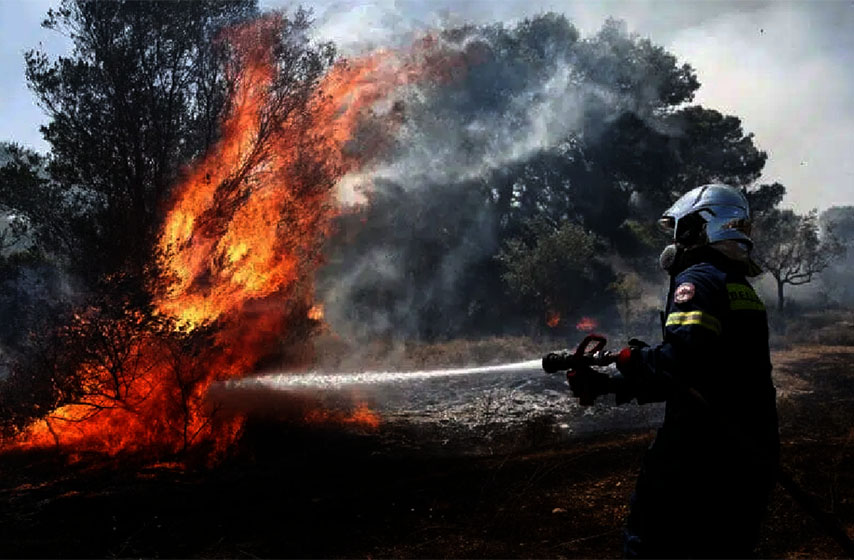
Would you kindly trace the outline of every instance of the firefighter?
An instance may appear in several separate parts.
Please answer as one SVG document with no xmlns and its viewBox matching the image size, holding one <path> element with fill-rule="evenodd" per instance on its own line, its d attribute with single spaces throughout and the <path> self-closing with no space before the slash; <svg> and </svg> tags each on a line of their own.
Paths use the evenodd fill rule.
<svg viewBox="0 0 854 560">
<path fill-rule="evenodd" d="M 746 278 L 760 272 L 750 257 L 751 244 L 748 202 L 741 190 L 726 185 L 712 184 L 692 189 L 663 214 L 660 223 L 672 236 L 672 243 L 662 252 L 661 265 L 671 275 L 661 344 L 652 347 L 633 339 L 617 356 L 618 375 L 611 377 L 602 392 L 616 392 L 618 403 L 634 399 L 640 404 L 665 401 L 665 419 L 645 456 L 635 490 L 624 535 L 624 556 L 632 557 L 752 557 L 770 492 L 774 486 L 779 450 L 775 389 L 772 382 L 766 310 Z"/>
</svg>

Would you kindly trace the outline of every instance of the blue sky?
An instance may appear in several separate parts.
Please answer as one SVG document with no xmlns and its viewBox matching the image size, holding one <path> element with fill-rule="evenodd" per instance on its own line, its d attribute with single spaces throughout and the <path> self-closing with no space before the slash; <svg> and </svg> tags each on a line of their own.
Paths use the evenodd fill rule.
<svg viewBox="0 0 854 560">
<path fill-rule="evenodd" d="M 345 53 L 404 40 L 407 34 L 451 23 L 513 21 L 548 10 L 565 13 L 585 34 L 594 32 L 609 15 L 624 19 L 631 30 L 647 36 L 696 68 L 702 84 L 696 102 L 742 117 L 746 130 L 755 132 L 758 145 L 770 154 L 763 181 L 781 181 L 790 191 L 785 203 L 799 211 L 854 202 L 854 0 L 821 0 L 794 2 L 636 0 L 632 1 L 482 0 L 316 0 L 302 3 L 314 9 L 318 34 L 339 44 Z M 41 151 L 48 150 L 37 129 L 45 120 L 24 82 L 23 52 L 40 44 L 49 52 L 59 54 L 69 49 L 68 39 L 39 27 L 52 0 L 0 0 L 0 136 L 0 140 L 13 140 Z M 297 3 L 281 0 L 261 0 L 262 7 L 292 7 Z"/>
</svg>

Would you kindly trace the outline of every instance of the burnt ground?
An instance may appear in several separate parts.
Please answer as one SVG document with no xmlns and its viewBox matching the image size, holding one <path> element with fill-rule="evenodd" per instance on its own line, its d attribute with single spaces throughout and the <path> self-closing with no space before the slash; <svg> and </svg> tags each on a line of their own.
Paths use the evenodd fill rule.
<svg viewBox="0 0 854 560">
<path fill-rule="evenodd" d="M 640 460 L 653 435 L 649 428 L 557 439 L 550 423 L 534 420 L 518 431 L 492 435 L 492 445 L 478 445 L 478 433 L 455 434 L 449 427 L 386 425 L 376 432 L 253 421 L 236 454 L 216 467 L 187 468 L 166 464 L 147 466 L 130 458 L 82 460 L 68 467 L 53 453 L 6 454 L 0 466 L 0 557 L 618 557 L 621 527 Z M 775 353 L 784 461 L 802 484 L 854 534 L 854 346 L 801 346 Z M 775 492 L 758 552 L 764 557 L 839 557 L 842 551 L 779 487 Z"/>
</svg>

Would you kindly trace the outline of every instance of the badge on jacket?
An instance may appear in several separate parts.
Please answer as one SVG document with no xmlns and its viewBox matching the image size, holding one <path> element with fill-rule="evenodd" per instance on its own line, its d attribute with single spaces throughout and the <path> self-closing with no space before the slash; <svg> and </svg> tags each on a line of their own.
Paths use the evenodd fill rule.
<svg viewBox="0 0 854 560">
<path fill-rule="evenodd" d="M 695 293 L 695 285 L 689 282 L 679 284 L 674 293 L 674 302 L 679 304 L 684 303 L 690 301 L 693 297 Z"/>
</svg>

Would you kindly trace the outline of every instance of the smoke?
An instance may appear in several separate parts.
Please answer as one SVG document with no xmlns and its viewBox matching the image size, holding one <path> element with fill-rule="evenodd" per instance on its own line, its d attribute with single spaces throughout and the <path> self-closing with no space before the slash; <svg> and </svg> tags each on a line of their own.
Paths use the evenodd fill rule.
<svg viewBox="0 0 854 560">
<path fill-rule="evenodd" d="M 770 156 L 761 181 L 784 183 L 788 191 L 784 204 L 802 212 L 814 208 L 825 209 L 833 205 L 854 204 L 854 189 L 850 188 L 854 170 L 848 154 L 854 142 L 854 109 L 850 102 L 854 93 L 854 10 L 849 1 L 803 2 L 780 0 L 721 0 L 713 2 L 675 2 L 668 0 L 606 0 L 595 2 L 580 0 L 503 0 L 499 2 L 440 0 L 425 2 L 414 0 L 378 1 L 314 0 L 319 34 L 332 40 L 347 53 L 358 52 L 368 45 L 401 43 L 420 31 L 463 23 L 486 24 L 498 21 L 510 24 L 551 10 L 563 14 L 586 35 L 594 33 L 608 16 L 626 21 L 630 30 L 652 39 L 695 67 L 703 86 L 696 97 L 700 104 L 742 117 L 746 129 L 755 133 L 757 142 Z M 272 6 L 278 0 L 266 0 Z"/>
<path fill-rule="evenodd" d="M 699 102 L 742 117 L 746 129 L 755 132 L 757 143 L 769 152 L 769 158 L 761 179 L 766 182 L 778 181 L 787 186 L 786 205 L 800 212 L 854 202 L 854 191 L 851 187 L 854 167 L 849 154 L 854 141 L 854 111 L 850 102 L 854 93 L 854 9 L 850 2 L 772 2 L 748 11 L 724 11 L 702 25 L 682 30 L 672 36 L 671 49 L 687 58 L 697 69 L 704 87 L 697 93 Z"/>
<path fill-rule="evenodd" d="M 375 184 L 396 183 L 408 190 L 420 189 L 429 184 L 459 183 L 483 178 L 493 171 L 525 158 L 538 150 L 552 147 L 562 138 L 578 130 L 580 124 L 582 100 L 578 91 L 570 89 L 573 71 L 565 59 L 534 79 L 532 83 L 521 80 L 515 84 L 512 76 L 500 76 L 507 84 L 506 99 L 487 99 L 488 105 L 475 108 L 479 88 L 492 88 L 493 84 L 483 83 L 490 76 L 469 76 L 467 84 L 450 84 L 451 92 L 413 91 L 406 104 L 407 120 L 398 137 L 397 151 L 387 160 L 369 171 L 348 177 L 347 181 L 365 186 L 369 192 Z M 470 68 L 467 72 L 489 74 L 493 71 L 505 73 L 509 68 L 499 68 L 488 70 Z M 487 37 L 472 38 L 483 42 L 482 47 L 491 49 Z"/>
<path fill-rule="evenodd" d="M 344 177 L 338 184 L 339 201 L 357 205 L 354 215 L 345 215 L 339 223 L 341 233 L 329 249 L 329 262 L 317 285 L 332 330 L 350 339 L 393 338 L 445 338 L 478 331 L 499 332 L 501 325 L 483 326 L 481 317 L 489 317 L 490 299 L 505 296 L 494 260 L 502 245 L 502 217 L 496 209 L 496 183 L 513 181 L 533 159 L 549 154 L 583 166 L 583 145 L 595 141 L 605 126 L 629 112 L 645 120 L 661 102 L 661 87 L 669 76 L 658 73 L 641 62 L 626 62 L 620 50 L 631 39 L 622 24 L 607 21 L 599 34 L 586 41 L 563 16 L 549 14 L 515 25 L 466 26 L 428 35 L 440 57 L 454 61 L 440 79 L 412 84 L 375 110 L 379 114 L 396 113 L 400 121 L 395 142 L 375 164 Z M 518 331 L 518 325 L 506 325 L 507 332 Z M 351 149 L 359 151 L 358 136 Z M 606 221 L 614 218 L 600 209 Z M 659 127 L 653 118 L 647 123 Z"/>
</svg>

